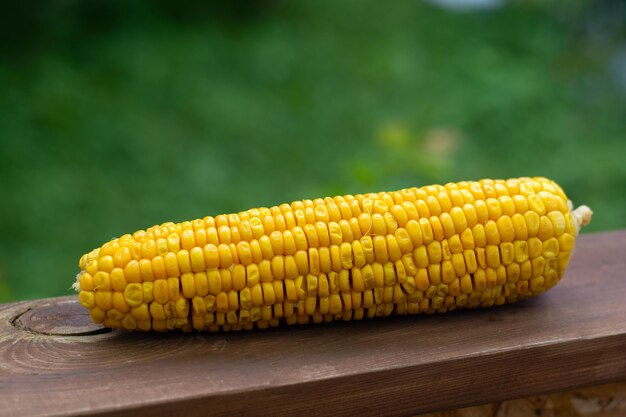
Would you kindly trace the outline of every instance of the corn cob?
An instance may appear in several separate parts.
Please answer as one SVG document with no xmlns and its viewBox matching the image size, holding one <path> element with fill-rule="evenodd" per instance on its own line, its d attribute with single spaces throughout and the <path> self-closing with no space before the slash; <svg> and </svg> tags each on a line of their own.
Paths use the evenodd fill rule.
<svg viewBox="0 0 626 417">
<path fill-rule="evenodd" d="M 517 179 L 469 181 L 386 192 L 319 198 L 174 224 L 170 222 L 112 240 L 80 258 L 76 287 L 80 303 L 89 310 L 92 320 L 111 328 L 134 330 L 239 330 L 291 324 L 314 323 L 408 314 L 444 312 L 462 308 L 488 307 L 512 302 L 543 293 L 559 281 L 566 268 L 580 227 L 590 221 L 591 211 L 586 205 L 574 210 L 560 186 L 546 178 L 521 178 Z"/>
</svg>

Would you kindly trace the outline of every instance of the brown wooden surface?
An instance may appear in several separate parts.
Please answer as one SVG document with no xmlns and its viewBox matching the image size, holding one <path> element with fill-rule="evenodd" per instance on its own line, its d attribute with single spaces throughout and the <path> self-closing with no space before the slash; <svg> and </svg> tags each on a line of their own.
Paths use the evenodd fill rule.
<svg viewBox="0 0 626 417">
<path fill-rule="evenodd" d="M 581 388 L 569 391 L 549 394 L 520 399 L 516 399 L 458 409 L 422 414 L 415 417 L 622 417 L 626 416 L 626 382 Z"/>
<path fill-rule="evenodd" d="M 91 325 L 72 297 L 0 305 L 0 415 L 114 415 L 167 416 L 231 415 L 237 413 L 264 415 L 407 415 L 519 398 L 626 379 L 626 231 L 585 235 L 579 238 L 573 260 L 562 282 L 545 295 L 513 305 L 430 316 L 414 316 L 223 334 L 147 334 L 110 331 Z"/>
</svg>

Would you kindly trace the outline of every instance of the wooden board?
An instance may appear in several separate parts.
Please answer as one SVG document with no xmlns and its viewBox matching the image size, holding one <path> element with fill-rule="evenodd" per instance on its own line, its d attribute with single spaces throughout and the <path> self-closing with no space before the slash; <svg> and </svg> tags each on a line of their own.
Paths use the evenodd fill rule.
<svg viewBox="0 0 626 417">
<path fill-rule="evenodd" d="M 406 415 L 494 402 L 626 379 L 626 231 L 585 235 L 579 238 L 570 268 L 560 284 L 543 296 L 512 305 L 481 310 L 454 312 L 441 315 L 400 317 L 224 334 L 149 334 L 108 331 L 92 325 L 73 298 L 59 298 L 2 305 L 0 311 L 0 416 L 109 415 L 166 416 L 232 415 L 243 412 L 256 415 Z"/>
<path fill-rule="evenodd" d="M 555 417 L 559 416 L 566 417 L 624 417 L 626 413 L 626 383 L 622 382 L 576 389 L 571 391 L 555 393 L 520 399 L 516 399 L 452 410 L 422 414 L 415 417 Z"/>
</svg>

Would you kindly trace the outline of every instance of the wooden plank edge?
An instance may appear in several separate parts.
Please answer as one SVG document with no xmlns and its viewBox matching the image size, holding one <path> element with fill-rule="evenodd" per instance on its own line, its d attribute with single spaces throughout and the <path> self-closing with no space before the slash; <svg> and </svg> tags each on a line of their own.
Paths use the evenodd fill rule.
<svg viewBox="0 0 626 417">
<path fill-rule="evenodd" d="M 536 345 L 528 349 L 484 353 L 471 358 L 461 358 L 442 362 L 442 368 L 455 370 L 442 376 L 432 366 L 425 369 L 418 365 L 414 366 L 326 379 L 291 385 L 208 396 L 171 399 L 119 409 L 104 407 L 98 410 L 83 410 L 75 415 L 108 416 L 166 416 L 182 413 L 188 416 L 225 415 L 241 414 L 282 416 L 295 414 L 314 415 L 347 415 L 380 416 L 408 415 L 470 406 L 568 390 L 601 384 L 626 380 L 626 363 L 623 359 L 626 348 L 626 333 L 598 338 Z M 473 367 L 487 367 L 495 370 L 489 381 L 468 379 Z M 529 366 L 526 360 L 523 369 L 517 369 L 514 363 L 521 355 L 538 359 Z M 571 363 L 571 366 L 551 366 L 558 361 L 552 361 L 558 355 L 560 363 Z M 503 386 L 501 392 L 481 387 L 495 385 Z"/>
</svg>

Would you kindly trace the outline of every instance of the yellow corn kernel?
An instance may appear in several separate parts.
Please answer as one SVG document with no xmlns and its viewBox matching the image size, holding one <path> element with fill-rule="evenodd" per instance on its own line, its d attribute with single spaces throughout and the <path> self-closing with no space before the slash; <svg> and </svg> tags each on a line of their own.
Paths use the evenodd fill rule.
<svg viewBox="0 0 626 417">
<path fill-rule="evenodd" d="M 488 245 L 486 248 L 486 255 L 487 265 L 492 268 L 496 268 L 501 265 L 500 264 L 500 257 L 499 246 L 493 245 Z"/>
<path fill-rule="evenodd" d="M 272 244 L 269 237 L 265 235 L 258 240 L 259 249 L 260 248 L 263 259 L 267 260 L 271 260 L 274 256 L 274 250 Z"/>
<path fill-rule="evenodd" d="M 516 241 L 513 243 L 514 247 L 514 261 L 521 264 L 526 261 L 529 257 L 528 241 Z"/>
<path fill-rule="evenodd" d="M 79 294 L 79 301 L 82 306 L 88 309 L 94 308 L 96 304 L 95 299 L 94 293 L 90 291 L 81 291 Z"/>
<path fill-rule="evenodd" d="M 524 217 L 526 224 L 528 235 L 528 237 L 536 237 L 539 230 L 540 216 L 534 211 L 527 211 L 524 215 Z"/>
<path fill-rule="evenodd" d="M 484 269 L 479 269 L 474 273 L 473 278 L 474 284 L 476 291 L 484 291 L 487 287 L 488 286 L 486 273 Z"/>
<path fill-rule="evenodd" d="M 182 292 L 184 297 L 189 299 L 193 298 L 196 294 L 195 287 L 195 275 L 192 273 L 186 273 L 182 274 L 181 278 Z"/>
<path fill-rule="evenodd" d="M 447 260 L 451 258 L 452 251 L 451 253 L 450 247 L 449 240 L 445 240 L 441 242 L 442 258 L 443 260 Z"/>
<path fill-rule="evenodd" d="M 101 323 L 105 320 L 106 316 L 106 312 L 100 308 L 98 307 L 94 307 L 90 309 L 89 313 L 94 323 Z"/>
<path fill-rule="evenodd" d="M 308 274 L 305 279 L 305 283 L 307 290 L 307 294 L 311 296 L 315 296 L 317 295 L 318 283 L 318 277 L 314 275 L 310 274 Z"/>
<path fill-rule="evenodd" d="M 545 260 L 543 257 L 539 256 L 531 260 L 532 272 L 532 277 L 538 277 L 542 275 L 544 271 L 545 265 Z"/>
<path fill-rule="evenodd" d="M 511 218 L 511 220 L 514 232 L 514 239 L 519 240 L 526 240 L 528 237 L 528 230 L 526 225 L 526 221 L 523 215 L 516 213 Z"/>
<path fill-rule="evenodd" d="M 329 298 L 329 314 L 339 314 L 343 310 L 343 306 L 341 296 L 338 294 L 331 294 Z"/>
<path fill-rule="evenodd" d="M 360 269 L 355 269 L 353 275 L 353 282 L 357 283 L 353 286 L 356 291 L 361 292 L 365 289 L 370 289 L 376 287 L 380 287 L 384 286 L 384 271 L 382 265 L 378 263 L 374 263 L 373 265 L 367 265 Z M 363 283 L 361 287 L 361 282 Z"/>
<path fill-rule="evenodd" d="M 432 216 L 427 220 L 429 220 L 432 230 L 434 239 L 438 241 L 441 241 L 446 237 L 444 229 L 440 219 L 438 216 Z"/>
<path fill-rule="evenodd" d="M 417 267 L 414 262 L 412 254 L 407 254 L 403 256 L 401 260 L 404 267 L 408 276 L 414 276 L 416 272 Z"/>
<path fill-rule="evenodd" d="M 259 278 L 261 282 L 268 282 L 272 281 L 273 278 L 272 274 L 270 261 L 266 260 L 262 260 L 262 261 L 258 263 Z"/>
<path fill-rule="evenodd" d="M 204 281 L 206 276 L 206 292 L 216 296 L 220 292 L 222 287 L 221 276 L 219 270 L 213 269 L 206 272 L 206 274 L 202 273 L 196 274 L 194 278 L 194 281 L 200 280 Z M 204 285 L 203 281 L 200 285 Z"/>
<path fill-rule="evenodd" d="M 500 249 L 501 261 L 503 265 L 507 265 L 511 264 L 514 260 L 515 256 L 515 249 L 513 243 L 509 242 L 505 242 L 500 244 Z"/>
<path fill-rule="evenodd" d="M 207 243 L 203 248 L 203 252 L 206 266 L 207 269 L 220 267 L 219 266 L 220 259 L 219 255 L 219 251 L 216 245 L 211 243 Z"/>
<path fill-rule="evenodd" d="M 299 274 L 302 275 L 309 274 L 310 270 L 308 259 L 308 255 L 307 251 L 300 250 L 295 253 L 294 258 Z M 257 267 L 253 263 L 252 267 Z"/>
<path fill-rule="evenodd" d="M 440 241 L 433 241 L 427 245 L 426 249 L 428 254 L 428 260 L 430 264 L 437 264 L 442 262 L 442 249 Z"/>
<path fill-rule="evenodd" d="M 232 266 L 234 262 L 233 257 L 233 253 L 229 245 L 222 243 L 220 243 L 217 247 L 218 252 L 219 256 L 219 267 L 226 269 Z M 236 245 L 235 247 L 235 253 L 236 251 Z"/>
<path fill-rule="evenodd" d="M 530 260 L 527 260 L 520 264 L 520 280 L 528 280 L 532 275 L 532 264 Z"/>
<path fill-rule="evenodd" d="M 571 254 L 571 252 L 567 251 L 559 253 L 557 260 L 558 264 L 559 273 L 562 273 L 566 268 L 569 262 Z"/>
<path fill-rule="evenodd" d="M 167 250 L 174 253 L 178 252 L 180 249 L 180 236 L 176 233 L 170 233 L 172 234 L 168 235 L 166 240 Z"/>
<path fill-rule="evenodd" d="M 342 230 L 338 223 L 336 222 L 330 222 L 328 226 L 330 242 L 331 245 L 338 245 L 342 243 L 343 241 L 343 237 Z"/>
<path fill-rule="evenodd" d="M 179 279 L 177 278 L 168 278 L 167 280 L 169 301 L 177 301 L 180 296 L 180 288 Z"/>
<path fill-rule="evenodd" d="M 98 271 L 93 277 L 93 287 L 95 292 L 102 291 L 110 291 L 111 287 L 110 276 L 108 272 Z"/>
<path fill-rule="evenodd" d="M 189 253 L 187 250 L 183 249 L 176 254 L 176 257 L 180 271 L 182 274 L 191 272 L 192 270 L 191 262 Z"/>
<path fill-rule="evenodd" d="M 174 311 L 177 318 L 182 319 L 187 319 L 187 318 L 189 311 L 189 303 L 187 299 L 181 297 L 181 298 L 177 300 L 174 304 Z"/>
<path fill-rule="evenodd" d="M 271 267 L 272 275 L 275 279 L 279 280 L 283 280 L 285 277 L 285 266 L 284 257 L 281 255 L 277 255 L 272 259 L 271 263 Z"/>
<path fill-rule="evenodd" d="M 163 256 L 165 267 L 168 277 L 175 277 L 180 276 L 181 272 L 179 266 L 177 257 L 175 253 L 169 252 Z"/>
<path fill-rule="evenodd" d="M 164 304 L 169 300 L 169 293 L 168 284 L 167 280 L 161 279 L 154 281 L 153 293 L 155 301 L 159 303 Z M 127 296 L 127 291 L 129 291 L 128 287 L 135 284 L 129 284 L 126 289 L 124 293 L 125 293 L 125 297 L 128 303 L 129 296 Z M 132 290 L 133 294 L 135 293 L 135 290 Z M 129 305 L 133 305 L 133 304 L 129 302 Z"/>
<path fill-rule="evenodd" d="M 468 273 L 474 273 L 478 270 L 478 266 L 476 256 L 474 251 L 468 249 L 463 251 L 463 256 L 466 267 Z"/>
<path fill-rule="evenodd" d="M 445 284 L 449 284 L 454 281 L 457 277 L 457 275 L 454 266 L 452 262 L 448 260 L 445 260 L 441 265 L 441 281 Z"/>
<path fill-rule="evenodd" d="M 331 258 L 330 249 L 327 247 L 321 247 L 319 250 L 319 269 L 321 273 L 327 273 L 331 271 L 332 269 L 332 262 Z"/>
<path fill-rule="evenodd" d="M 421 218 L 420 217 L 419 222 L 423 244 L 427 244 L 434 240 L 435 238 L 433 231 L 433 229 L 428 219 L 426 218 Z"/>
<path fill-rule="evenodd" d="M 531 259 L 535 258 L 541 255 L 542 251 L 542 247 L 543 245 L 540 239 L 536 238 L 530 238 L 527 243 L 528 247 L 528 254 Z"/>
<path fill-rule="evenodd" d="M 216 309 L 217 313 L 226 313 L 229 311 L 229 307 L 228 296 L 225 292 L 221 292 L 216 295 L 215 301 Z"/>
<path fill-rule="evenodd" d="M 457 234 L 453 235 L 455 236 L 450 237 L 447 241 L 443 241 L 442 243 L 447 242 L 449 248 L 449 252 L 454 253 L 459 253 L 463 252 L 464 248 L 463 242 L 461 240 L 460 236 Z M 473 248 L 473 244 L 471 248 L 474 249 Z M 471 230 L 470 233 L 471 235 Z"/>
<path fill-rule="evenodd" d="M 506 266 L 507 283 L 508 282 L 517 282 L 519 279 L 521 275 L 521 269 L 519 264 L 515 263 L 512 263 Z"/>
<path fill-rule="evenodd" d="M 474 239 L 474 236 L 472 230 L 472 229 L 467 228 L 469 229 L 467 229 L 461 233 L 460 238 L 462 246 L 466 249 L 474 249 L 476 246 Z"/>
<path fill-rule="evenodd" d="M 554 236 L 554 231 L 552 223 L 549 218 L 545 216 L 541 216 L 539 224 L 539 228 L 537 233 L 537 237 L 541 240 L 544 241 Z"/>
<path fill-rule="evenodd" d="M 453 254 L 451 259 L 451 263 L 455 272 L 456 276 L 460 277 L 464 275 L 468 272 L 466 267 L 464 255 L 460 253 L 457 253 Z"/>
<path fill-rule="evenodd" d="M 498 245 L 501 241 L 501 237 L 496 222 L 490 219 L 484 226 L 486 236 L 487 244 L 490 245 Z"/>
<path fill-rule="evenodd" d="M 347 292 L 351 292 L 350 275 L 350 271 L 343 270 L 338 273 L 332 273 L 328 274 L 329 287 L 330 293 Z M 355 268 L 354 272 L 360 274 L 360 270 Z"/>
<path fill-rule="evenodd" d="M 442 279 L 442 265 L 438 264 L 434 264 L 427 267 L 428 275 L 429 280 L 432 285 L 437 285 L 441 283 Z M 449 261 L 445 261 L 446 265 L 447 271 L 453 270 Z"/>
<path fill-rule="evenodd" d="M 487 238 L 485 230 L 483 224 L 476 224 L 472 229 L 473 238 L 475 243 L 475 246 L 478 247 L 484 248 L 487 244 Z"/>
<path fill-rule="evenodd" d="M 422 268 L 427 267 L 429 264 L 429 256 L 426 248 L 427 247 L 422 245 L 422 246 L 417 247 L 413 252 L 413 260 L 416 266 Z"/>
<path fill-rule="evenodd" d="M 383 266 L 383 274 L 384 278 L 383 285 L 386 287 L 392 287 L 396 284 L 397 280 L 396 271 L 393 263 L 388 263 Z"/>
<path fill-rule="evenodd" d="M 406 223 L 405 228 L 412 242 L 414 248 L 421 246 L 423 242 L 422 228 L 418 222 L 414 220 L 411 220 Z"/>
<path fill-rule="evenodd" d="M 365 283 L 363 279 L 362 273 L 360 268 L 353 268 L 351 272 L 352 274 L 351 280 L 352 282 L 352 289 L 357 292 L 361 292 L 365 290 Z M 340 284 L 342 287 L 344 283 L 341 279 L 341 274 L 340 276 Z M 348 287 L 348 291 L 342 291 L 345 292 L 349 292 L 350 290 Z"/>
<path fill-rule="evenodd" d="M 469 294 L 473 292 L 474 290 L 472 283 L 472 281 L 470 275 L 465 275 L 459 278 L 460 285 L 460 288 L 463 294 Z"/>
<path fill-rule="evenodd" d="M 122 292 L 118 292 L 116 291 L 112 293 L 112 307 L 122 313 L 127 313 L 130 311 L 130 307 L 127 303 Z"/>
<path fill-rule="evenodd" d="M 168 277 L 163 257 L 161 256 L 156 256 L 151 260 L 152 272 L 155 279 L 163 279 Z M 128 265 L 123 269 L 126 277 Z M 138 280 L 133 282 L 139 282 Z M 133 262 L 131 261 L 129 265 Z M 133 281 L 128 281 L 131 282 Z"/>
<path fill-rule="evenodd" d="M 113 262 L 116 267 L 124 267 L 132 258 L 131 253 L 128 247 L 118 247 L 115 251 L 112 258 Z M 142 254 L 143 257 L 143 251 Z"/>
<path fill-rule="evenodd" d="M 456 233 L 461 233 L 468 228 L 468 222 L 464 213 L 463 209 L 459 207 L 453 207 L 450 211 L 450 216 L 455 228 Z"/>
<path fill-rule="evenodd" d="M 533 293 L 538 293 L 543 291 L 544 289 L 545 282 L 544 281 L 544 277 L 542 276 L 538 276 L 540 277 L 535 277 L 530 279 L 530 288 Z"/>
<path fill-rule="evenodd" d="M 487 266 L 486 256 L 486 252 L 485 248 L 476 248 L 475 250 L 477 261 L 478 266 L 481 268 L 486 268 Z"/>
<path fill-rule="evenodd" d="M 193 290 L 195 294 L 201 297 L 206 296 L 209 292 L 208 280 L 207 276 L 205 272 L 200 272 L 193 274 Z M 186 284 L 191 288 L 191 283 Z M 184 282 L 183 284 L 183 290 L 184 288 Z M 156 285 L 156 280 L 155 283 Z"/>
<path fill-rule="evenodd" d="M 152 301 L 153 301 L 153 299 L 154 289 L 153 291 L 154 286 L 153 282 L 144 282 L 143 284 L 142 282 L 143 296 L 143 300 L 148 303 Z"/>
<path fill-rule="evenodd" d="M 143 259 L 139 260 L 139 266 L 141 277 L 143 281 L 153 281 L 154 279 L 154 274 L 152 270 L 152 264 L 150 260 L 148 259 Z M 117 269 L 119 268 L 117 268 L 112 271 L 112 275 Z"/>
<path fill-rule="evenodd" d="M 390 211 L 393 216 L 397 221 L 400 227 L 404 227 L 409 220 L 409 216 L 403 207 L 398 204 L 394 204 Z"/>
<path fill-rule="evenodd" d="M 124 275 L 127 281 L 133 283 L 137 283 L 142 281 L 138 260 L 131 260 L 124 268 Z"/>
<path fill-rule="evenodd" d="M 309 245 L 306 233 L 301 227 L 295 227 L 291 232 L 292 238 L 288 239 L 293 240 L 293 243 L 290 242 L 289 246 L 291 250 L 292 244 L 293 246 L 294 253 L 299 250 L 307 250 Z M 287 236 L 284 236 L 285 241 L 287 240 Z M 284 234 L 287 235 L 287 233 Z"/>
<path fill-rule="evenodd" d="M 496 223 L 500 237 L 501 242 L 512 242 L 515 238 L 515 229 L 512 221 L 510 217 L 506 216 L 502 216 L 496 220 Z"/>
<path fill-rule="evenodd" d="M 554 236 L 558 237 L 562 235 L 565 231 L 566 227 L 566 220 L 564 214 L 559 211 L 551 211 L 547 216 L 551 223 L 554 231 Z"/>
<path fill-rule="evenodd" d="M 141 284 L 137 283 L 132 283 L 127 285 L 124 291 L 124 297 L 126 301 L 129 306 L 134 307 L 140 305 L 143 301 L 143 288 Z"/>
<path fill-rule="evenodd" d="M 408 278 L 406 270 L 401 260 L 399 260 L 394 263 L 394 265 L 397 277 L 398 283 L 402 283 L 406 282 L 407 278 Z"/>
<path fill-rule="evenodd" d="M 477 201 L 473 204 L 467 203 L 463 205 L 462 209 L 468 228 L 472 228 L 477 224 L 479 220 L 478 215 L 475 204 L 479 203 Z"/>
<path fill-rule="evenodd" d="M 342 267 L 344 269 L 351 269 L 353 265 L 353 258 L 352 247 L 349 243 L 345 242 L 340 245 L 339 249 Z"/>
<path fill-rule="evenodd" d="M 98 267 L 100 271 L 109 272 L 115 267 L 114 260 L 113 262 L 113 257 L 109 255 L 105 256 L 101 256 L 98 260 Z"/>
<path fill-rule="evenodd" d="M 455 234 L 456 233 L 456 229 L 453 221 L 452 218 L 449 213 L 445 212 L 439 216 L 439 220 L 441 224 L 444 234 L 445 238 L 449 238 Z"/>
<path fill-rule="evenodd" d="M 429 277 L 428 270 L 425 268 L 419 268 L 416 275 L 415 276 L 415 285 L 418 291 L 425 291 L 429 287 L 431 283 Z"/>
<path fill-rule="evenodd" d="M 148 320 L 151 318 L 150 315 L 148 304 L 143 303 L 139 305 L 131 308 L 130 314 L 136 319 L 139 320 Z"/>
<path fill-rule="evenodd" d="M 559 245 L 559 247 L 561 251 L 568 252 L 572 250 L 574 246 L 574 238 L 571 234 L 567 233 L 563 233 L 558 239 Z"/>
<path fill-rule="evenodd" d="M 97 271 L 98 273 L 98 263 L 96 259 L 92 259 L 88 261 L 85 270 L 86 272 L 93 276 Z"/>
<path fill-rule="evenodd" d="M 545 215 L 545 206 L 543 200 L 539 196 L 535 194 L 530 194 L 527 198 L 529 209 L 541 216 Z"/>
<path fill-rule="evenodd" d="M 285 277 L 289 279 L 294 279 L 298 276 L 299 272 L 295 260 L 293 256 L 285 256 L 284 260 L 285 266 Z"/>
<path fill-rule="evenodd" d="M 373 236 L 373 242 L 375 257 L 376 262 L 383 263 L 387 262 L 389 258 L 389 253 L 387 247 L 387 242 L 384 236 Z"/>
<path fill-rule="evenodd" d="M 555 238 L 551 238 L 543 242 L 542 249 L 542 254 L 544 258 L 551 258 L 556 257 L 559 253 L 559 241 Z"/>
<path fill-rule="evenodd" d="M 79 279 L 80 285 L 80 289 L 83 291 L 93 291 L 94 289 L 93 277 L 88 273 L 86 272 L 82 272 Z"/>
</svg>

